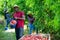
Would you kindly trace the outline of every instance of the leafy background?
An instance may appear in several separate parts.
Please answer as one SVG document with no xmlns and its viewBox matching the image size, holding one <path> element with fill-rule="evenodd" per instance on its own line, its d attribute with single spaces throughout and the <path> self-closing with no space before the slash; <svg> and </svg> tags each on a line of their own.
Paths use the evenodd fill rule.
<svg viewBox="0 0 60 40">
<path fill-rule="evenodd" d="M 2 16 L 4 21 L 4 16 L 3 18 L 4 14 L 3 11 L 6 7 L 11 15 L 12 15 L 13 11 L 13 7 L 16 3 L 20 8 L 20 9 L 24 11 L 26 16 L 26 20 L 24 21 L 27 21 L 27 15 L 29 12 L 32 13 L 35 18 L 35 20 L 34 24 L 37 29 L 38 27 L 39 32 L 46 33 L 50 33 L 51 35 L 51 40 L 59 40 L 60 38 L 60 0 L 0 0 L 0 16 L 1 14 L 0 20 Z M 5 4 L 6 1 L 7 4 Z M 5 6 L 4 7 L 4 5 L 5 5 Z M 2 27 L 2 26 L 1 25 L 1 27 Z"/>
</svg>

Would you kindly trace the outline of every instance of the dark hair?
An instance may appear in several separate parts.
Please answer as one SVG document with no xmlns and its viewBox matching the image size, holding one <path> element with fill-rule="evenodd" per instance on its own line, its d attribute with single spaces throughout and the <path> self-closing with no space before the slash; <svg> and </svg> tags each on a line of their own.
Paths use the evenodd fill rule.
<svg viewBox="0 0 60 40">
<path fill-rule="evenodd" d="M 33 18 L 33 15 L 32 14 L 28 14 L 28 17 Z"/>
</svg>

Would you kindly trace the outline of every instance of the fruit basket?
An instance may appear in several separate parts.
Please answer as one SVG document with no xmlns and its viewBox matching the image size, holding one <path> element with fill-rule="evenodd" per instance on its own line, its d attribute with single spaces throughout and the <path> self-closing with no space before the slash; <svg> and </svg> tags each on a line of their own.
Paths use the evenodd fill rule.
<svg viewBox="0 0 60 40">
<path fill-rule="evenodd" d="M 50 35 L 48 34 L 38 34 L 36 35 L 25 35 L 21 38 L 18 40 L 50 40 Z"/>
</svg>

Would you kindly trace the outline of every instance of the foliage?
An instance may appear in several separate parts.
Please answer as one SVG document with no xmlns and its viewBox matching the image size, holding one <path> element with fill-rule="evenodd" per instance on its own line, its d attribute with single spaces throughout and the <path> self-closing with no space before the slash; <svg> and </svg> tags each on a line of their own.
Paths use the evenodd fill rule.
<svg viewBox="0 0 60 40">
<path fill-rule="evenodd" d="M 60 31 L 59 32 L 60 28 L 60 0 L 6 0 L 7 2 L 7 7 L 10 13 L 14 12 L 13 11 L 13 5 L 17 4 L 18 6 L 19 4 L 20 9 L 24 11 L 27 19 L 27 15 L 28 11 L 31 11 L 33 15 L 35 18 L 35 22 L 34 23 L 35 27 L 37 27 L 40 31 L 41 29 L 43 33 L 48 33 L 56 35 L 53 37 L 57 39 L 52 39 L 54 40 L 58 40 L 60 37 L 60 33 L 59 35 Z M 2 15 L 4 7 L 4 2 L 6 1 L 1 0 L 0 3 L 0 12 Z"/>
</svg>

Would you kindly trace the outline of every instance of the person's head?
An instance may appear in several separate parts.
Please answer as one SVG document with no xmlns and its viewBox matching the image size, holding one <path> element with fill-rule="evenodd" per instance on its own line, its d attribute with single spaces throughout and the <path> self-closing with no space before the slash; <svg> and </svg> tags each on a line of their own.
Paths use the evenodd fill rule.
<svg viewBox="0 0 60 40">
<path fill-rule="evenodd" d="M 30 17 L 34 17 L 33 16 L 31 13 L 27 15 Z"/>
<path fill-rule="evenodd" d="M 14 9 L 16 12 L 19 11 L 19 6 L 15 5 L 14 4 Z"/>
</svg>

